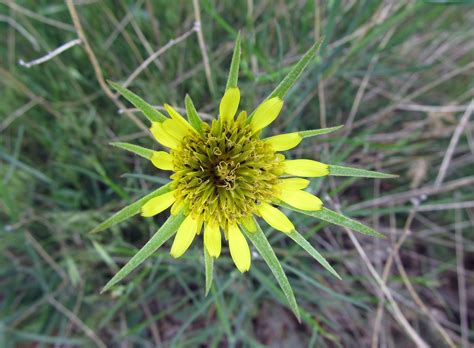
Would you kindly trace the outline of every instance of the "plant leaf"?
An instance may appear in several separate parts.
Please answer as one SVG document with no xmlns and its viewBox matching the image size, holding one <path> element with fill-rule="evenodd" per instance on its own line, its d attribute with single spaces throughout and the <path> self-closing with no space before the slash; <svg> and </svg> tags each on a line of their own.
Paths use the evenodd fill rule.
<svg viewBox="0 0 474 348">
<path fill-rule="evenodd" d="M 184 215 L 181 211 L 178 215 L 171 215 L 158 231 L 153 236 L 126 264 L 124 267 L 122 267 L 104 287 L 101 291 L 102 294 L 120 281 L 142 263 L 163 244 L 176 233 L 178 228 L 184 219 Z"/>
<path fill-rule="evenodd" d="M 233 54 L 229 71 L 229 74 L 226 86 L 226 89 L 237 87 L 239 71 L 240 63 L 241 50 L 241 46 L 240 31 L 239 31 L 236 38 L 234 48 Z"/>
<path fill-rule="evenodd" d="M 336 176 L 360 177 L 365 178 L 395 178 L 399 176 L 397 175 L 389 174 L 373 171 L 362 169 L 355 168 L 342 166 L 329 165 L 329 175 Z"/>
<path fill-rule="evenodd" d="M 202 121 L 199 116 L 190 96 L 186 94 L 185 101 L 186 112 L 190 123 L 198 132 L 198 133 L 203 134 Z"/>
<path fill-rule="evenodd" d="M 204 246 L 203 248 L 204 252 L 205 270 L 205 296 L 207 296 L 211 288 L 213 280 L 213 265 L 214 261 L 212 257 L 209 254 L 206 248 Z"/>
<path fill-rule="evenodd" d="M 311 130 L 302 131 L 298 132 L 301 137 L 306 138 L 319 135 L 326 134 L 336 131 L 343 127 L 343 125 L 338 126 L 326 128 Z"/>
<path fill-rule="evenodd" d="M 112 81 L 107 81 L 111 86 L 133 105 L 141 111 L 147 118 L 151 122 L 162 122 L 168 118 L 140 97 L 135 94 L 126 88 L 123 87 L 119 84 Z"/>
<path fill-rule="evenodd" d="M 292 233 L 286 234 L 301 247 L 305 250 L 318 262 L 328 271 L 336 277 L 336 278 L 341 279 L 341 278 L 338 274 L 323 256 L 308 242 L 306 238 L 297 231 L 293 231 Z"/>
<path fill-rule="evenodd" d="M 152 156 L 154 151 L 137 145 L 128 143 L 120 142 L 113 142 L 108 144 L 128 151 L 138 155 L 146 159 L 150 160 Z"/>
<path fill-rule="evenodd" d="M 276 279 L 286 297 L 291 308 L 300 323 L 300 315 L 297 303 L 293 291 L 285 273 L 268 240 L 257 222 L 255 221 L 257 228 L 256 232 L 248 232 L 243 225 L 241 226 L 247 236 L 258 251 L 269 267 Z"/>
<path fill-rule="evenodd" d="M 360 233 L 371 236 L 379 238 L 385 238 L 384 235 L 357 221 L 343 215 L 339 213 L 324 207 L 318 211 L 306 211 L 295 208 L 285 204 L 281 206 L 289 209 L 306 215 L 311 216 L 330 223 L 340 226 L 345 227 Z"/>
<path fill-rule="evenodd" d="M 170 191 L 171 184 L 169 183 L 143 197 L 137 201 L 123 208 L 117 212 L 90 231 L 90 233 L 96 233 L 106 229 L 131 217 L 139 213 L 141 206 L 149 200 L 157 196 L 165 193 Z"/>
<path fill-rule="evenodd" d="M 289 90 L 295 83 L 317 53 L 324 39 L 321 39 L 314 44 L 293 67 L 283 80 L 280 83 L 271 93 L 267 98 L 278 97 L 283 99 Z"/>
</svg>

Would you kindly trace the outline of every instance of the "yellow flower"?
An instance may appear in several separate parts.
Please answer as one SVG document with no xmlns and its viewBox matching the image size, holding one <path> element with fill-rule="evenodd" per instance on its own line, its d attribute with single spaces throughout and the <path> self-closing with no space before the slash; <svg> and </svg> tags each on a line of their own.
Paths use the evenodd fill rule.
<svg viewBox="0 0 474 348">
<path fill-rule="evenodd" d="M 151 199 L 141 207 L 142 215 L 148 218 L 170 208 L 173 215 L 183 212 L 186 217 L 177 231 L 171 250 L 172 257 L 180 257 L 188 249 L 196 235 L 204 228 L 204 245 L 210 256 L 217 258 L 221 254 L 222 233 L 227 241 L 232 258 L 239 271 L 244 272 L 250 268 L 251 258 L 248 243 L 238 226 L 248 224 L 255 216 L 260 217 L 275 229 L 285 233 L 292 233 L 295 227 L 285 214 L 275 206 L 281 203 L 306 211 L 317 211 L 323 207 L 319 198 L 304 190 L 309 182 L 299 177 L 321 177 L 329 174 L 328 165 L 308 159 L 286 160 L 284 155 L 278 152 L 295 148 L 303 138 L 298 132 L 261 139 L 262 129 L 270 125 L 279 115 L 283 106 L 283 100 L 278 97 L 268 98 L 257 107 L 252 117 L 248 117 L 244 110 L 236 117 L 240 101 L 240 91 L 236 86 L 226 91 L 219 105 L 219 117 L 209 125 L 202 122 L 200 133 L 170 105 L 165 105 L 169 118 L 152 123 L 151 132 L 160 144 L 169 148 L 169 152 L 155 151 L 150 160 L 158 169 L 171 170 L 171 191 Z"/>
</svg>

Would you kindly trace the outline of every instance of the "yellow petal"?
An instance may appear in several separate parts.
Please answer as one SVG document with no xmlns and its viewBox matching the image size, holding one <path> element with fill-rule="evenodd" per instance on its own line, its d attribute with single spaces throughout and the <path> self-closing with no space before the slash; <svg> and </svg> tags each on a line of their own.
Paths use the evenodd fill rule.
<svg viewBox="0 0 474 348">
<path fill-rule="evenodd" d="M 174 203 L 175 199 L 174 195 L 175 191 L 171 191 L 153 198 L 146 202 L 141 208 L 141 212 L 142 216 L 146 217 L 150 217 L 160 213 L 169 207 Z"/>
<path fill-rule="evenodd" d="M 152 153 L 151 161 L 158 169 L 167 170 L 173 170 L 173 160 L 172 155 L 164 151 L 156 151 Z"/>
<path fill-rule="evenodd" d="M 304 189 L 309 186 L 310 181 L 306 179 L 300 178 L 287 178 L 285 179 L 281 179 L 279 186 L 283 189 L 292 190 L 299 190 Z"/>
<path fill-rule="evenodd" d="M 173 107 L 168 104 L 164 104 L 164 106 L 166 110 L 172 119 L 180 124 L 181 126 L 186 128 L 191 131 L 195 131 L 195 129 L 187 122 L 185 118 L 178 113 Z"/>
<path fill-rule="evenodd" d="M 301 159 L 296 160 L 286 160 L 284 163 L 285 169 L 285 173 L 292 175 L 308 177 L 319 177 L 328 175 L 329 173 L 328 165 L 313 160 Z"/>
<path fill-rule="evenodd" d="M 244 236 L 240 230 L 236 225 L 229 225 L 228 232 L 228 240 L 230 252 L 233 260 L 236 266 L 241 273 L 248 271 L 250 267 L 251 263 L 251 259 L 250 250 L 247 242 Z"/>
<path fill-rule="evenodd" d="M 289 150 L 295 147 L 300 143 L 303 138 L 298 132 L 293 132 L 295 133 L 290 133 L 274 136 L 264 139 L 264 141 L 272 146 L 275 151 L 284 151 Z"/>
<path fill-rule="evenodd" d="M 205 228 L 204 235 L 204 243 L 207 250 L 210 256 L 215 257 L 219 257 L 221 250 L 221 235 L 220 230 L 218 224 L 214 223 L 208 223 Z"/>
<path fill-rule="evenodd" d="M 271 226 L 277 230 L 281 231 L 285 233 L 290 233 L 295 230 L 294 226 L 285 214 L 278 209 L 274 207 L 267 203 L 261 203 L 258 207 L 258 211 L 264 220 Z"/>
<path fill-rule="evenodd" d="M 184 254 L 191 244 L 197 232 L 198 227 L 202 221 L 201 219 L 196 219 L 189 215 L 188 215 L 179 227 L 173 242 L 170 253 L 173 257 L 177 258 Z"/>
<path fill-rule="evenodd" d="M 283 104 L 283 100 L 278 97 L 274 97 L 267 100 L 258 106 L 252 119 L 250 124 L 252 128 L 253 132 L 260 130 L 267 126 L 275 120 L 279 114 L 282 108 Z"/>
<path fill-rule="evenodd" d="M 175 138 L 179 141 L 181 141 L 183 137 L 189 134 L 189 132 L 188 128 L 187 128 L 181 124 L 176 120 L 172 119 L 168 119 L 163 122 L 162 123 L 163 130 L 171 136 Z"/>
<path fill-rule="evenodd" d="M 242 219 L 241 223 L 249 233 L 250 231 L 251 233 L 256 232 L 257 228 L 255 222 L 253 218 L 253 216 L 249 216 L 243 219 Z"/>
<path fill-rule="evenodd" d="M 234 118 L 239 105 L 240 99 L 240 92 L 239 88 L 235 87 L 227 89 L 220 103 L 219 110 L 220 118 L 224 121 L 228 121 Z"/>
<path fill-rule="evenodd" d="M 164 146 L 174 149 L 178 148 L 179 142 L 175 137 L 174 137 L 167 133 L 163 128 L 163 127 L 162 123 L 158 122 L 153 122 L 151 127 L 150 130 L 153 135 L 158 142 Z"/>
<path fill-rule="evenodd" d="M 297 190 L 282 190 L 278 198 L 284 202 L 298 209 L 309 211 L 314 211 L 321 210 L 323 204 L 321 200 L 317 197 L 305 191 Z"/>
<path fill-rule="evenodd" d="M 170 211 L 172 215 L 177 215 L 182 209 L 184 205 L 184 203 L 181 199 L 180 201 L 175 201 L 172 206 Z"/>
</svg>

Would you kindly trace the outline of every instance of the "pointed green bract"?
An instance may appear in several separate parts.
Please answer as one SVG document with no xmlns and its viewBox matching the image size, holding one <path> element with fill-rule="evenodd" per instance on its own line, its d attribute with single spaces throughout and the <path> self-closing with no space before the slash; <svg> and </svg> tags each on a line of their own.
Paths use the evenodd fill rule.
<svg viewBox="0 0 474 348">
<path fill-rule="evenodd" d="M 152 156 L 154 151 L 134 144 L 119 142 L 114 142 L 112 143 L 108 143 L 111 145 L 128 151 L 150 160 Z"/>
<path fill-rule="evenodd" d="M 341 278 L 338 274 L 328 262 L 299 232 L 293 231 L 292 233 L 286 234 L 301 247 L 305 250 L 319 263 L 328 271 L 336 277 L 336 278 L 341 279 Z"/>
<path fill-rule="evenodd" d="M 186 111 L 188 118 L 190 124 L 201 134 L 203 134 L 202 122 L 192 101 L 192 100 L 189 95 L 186 95 L 185 99 L 185 103 Z"/>
<path fill-rule="evenodd" d="M 211 288 L 213 280 L 213 265 L 214 261 L 212 257 L 209 254 L 206 248 L 207 247 L 203 247 L 204 251 L 205 271 L 205 296 L 207 296 Z"/>
<path fill-rule="evenodd" d="M 312 137 L 314 136 L 326 134 L 336 131 L 343 127 L 343 125 L 338 126 L 326 128 L 311 130 L 302 131 L 298 132 L 300 136 L 301 136 L 304 138 Z"/>
<path fill-rule="evenodd" d="M 124 267 L 120 269 L 108 283 L 104 287 L 101 292 L 102 293 L 108 290 L 120 281 L 141 264 L 159 248 L 163 244 L 176 233 L 178 228 L 184 219 L 184 215 L 181 211 L 178 215 L 171 215 L 163 225 L 145 245 L 130 259 Z"/>
<path fill-rule="evenodd" d="M 360 177 L 363 178 L 395 178 L 399 176 L 397 175 L 389 174 L 361 169 L 349 167 L 341 166 L 329 165 L 329 175 L 336 176 Z"/>
<path fill-rule="evenodd" d="M 281 205 L 289 209 L 306 215 L 311 216 L 330 223 L 340 226 L 345 227 L 360 233 L 370 236 L 380 238 L 385 238 L 384 235 L 357 221 L 343 215 L 339 213 L 324 207 L 318 211 L 306 211 L 295 208 L 288 205 Z"/>
<path fill-rule="evenodd" d="M 170 191 L 171 183 L 168 183 L 147 195 L 143 197 L 137 201 L 125 207 L 117 212 L 90 231 L 90 233 L 96 233 L 104 230 L 133 216 L 139 213 L 142 206 L 144 204 L 149 200 L 157 196 L 165 193 Z"/>
<path fill-rule="evenodd" d="M 236 38 L 234 48 L 231 64 L 229 71 L 229 74 L 226 86 L 226 90 L 230 88 L 234 88 L 237 87 L 239 71 L 240 63 L 241 50 L 241 46 L 240 31 L 239 31 Z"/>
<path fill-rule="evenodd" d="M 293 67 L 291 70 L 275 89 L 271 93 L 267 98 L 278 97 L 283 99 L 289 90 L 295 83 L 317 53 L 324 39 L 320 39 L 319 41 L 313 44 L 313 45 Z"/>
<path fill-rule="evenodd" d="M 107 81 L 111 86 L 133 105 L 141 111 L 147 118 L 151 122 L 162 122 L 168 118 L 140 97 L 135 94 L 129 90 L 123 87 L 119 84 L 111 81 Z"/>
<path fill-rule="evenodd" d="M 296 317 L 300 322 L 300 315 L 297 303 L 293 291 L 289 282 L 278 259 L 275 254 L 273 249 L 258 223 L 255 221 L 257 228 L 256 232 L 248 232 L 243 225 L 241 226 L 245 234 L 255 247 L 267 264 L 271 270 L 286 297 L 289 304 Z"/>
</svg>

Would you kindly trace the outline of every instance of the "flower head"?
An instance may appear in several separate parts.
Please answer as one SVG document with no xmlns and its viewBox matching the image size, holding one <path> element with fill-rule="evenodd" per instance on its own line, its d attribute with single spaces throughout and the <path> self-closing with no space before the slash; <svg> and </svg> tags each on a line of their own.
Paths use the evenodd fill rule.
<svg viewBox="0 0 474 348">
<path fill-rule="evenodd" d="M 171 182 L 116 213 L 93 230 L 95 232 L 105 229 L 140 212 L 145 217 L 152 217 L 170 208 L 171 215 L 151 239 L 106 285 L 103 291 L 107 290 L 127 275 L 167 240 L 175 234 L 170 253 L 175 258 L 182 256 L 191 245 L 196 236 L 203 234 L 206 271 L 206 292 L 212 282 L 212 261 L 221 255 L 223 239 L 227 241 L 231 257 L 240 272 L 247 272 L 251 266 L 250 240 L 275 275 L 295 314 L 299 315 L 293 293 L 281 266 L 258 222 L 260 218 L 273 228 L 286 234 L 303 248 L 331 273 L 339 278 L 335 270 L 297 230 L 288 217 L 279 208 L 284 207 L 296 212 L 305 214 L 373 236 L 380 237 L 379 233 L 355 221 L 325 207 L 319 198 L 306 190 L 311 182 L 305 178 L 323 177 L 328 175 L 387 178 L 391 175 L 360 169 L 325 164 L 311 159 L 287 159 L 282 152 L 293 149 L 305 138 L 335 131 L 340 127 L 295 132 L 268 137 L 261 135 L 264 129 L 277 119 L 283 108 L 285 95 L 318 51 L 320 43 L 316 43 L 295 65 L 286 77 L 266 99 L 249 115 L 244 111 L 239 112 L 240 92 L 237 84 L 240 56 L 240 39 L 238 35 L 236 42 L 226 89 L 220 102 L 217 117 L 208 124 L 201 120 L 189 96 L 185 98 L 187 120 L 172 106 L 165 104 L 168 117 L 162 114 L 132 92 L 115 83 L 110 83 L 118 92 L 143 112 L 151 122 L 151 134 L 167 151 L 153 151 L 133 144 L 121 143 L 113 144 L 150 160 L 158 169 L 172 172 L 170 176 Z"/>
<path fill-rule="evenodd" d="M 261 138 L 262 129 L 268 126 L 279 116 L 284 101 L 278 97 L 269 98 L 259 105 L 251 118 L 244 110 L 237 114 L 240 100 L 240 91 L 236 86 L 226 91 L 220 103 L 219 116 L 209 124 L 203 123 L 196 129 L 170 105 L 165 105 L 169 118 L 152 123 L 151 132 L 159 143 L 168 148 L 169 152 L 157 151 L 152 154 L 151 161 L 159 169 L 173 171 L 171 190 L 148 201 L 140 208 L 144 217 L 153 216 L 170 207 L 173 215 L 183 212 L 186 217 L 176 234 L 171 250 L 171 256 L 179 257 L 187 250 L 195 237 L 204 231 L 204 245 L 210 255 L 216 257 L 220 256 L 222 233 L 228 242 L 232 258 L 240 272 L 248 271 L 251 263 L 249 248 L 240 226 L 246 226 L 254 232 L 253 221 L 255 216 L 261 217 L 272 227 L 285 233 L 293 233 L 294 226 L 284 213 L 274 206 L 282 202 L 299 209 L 315 212 L 323 207 L 320 199 L 304 190 L 310 181 L 293 176 L 315 177 L 328 175 L 328 166 L 312 160 L 287 160 L 280 152 L 297 146 L 303 137 L 298 133 L 285 134 L 268 138 Z"/>
</svg>

